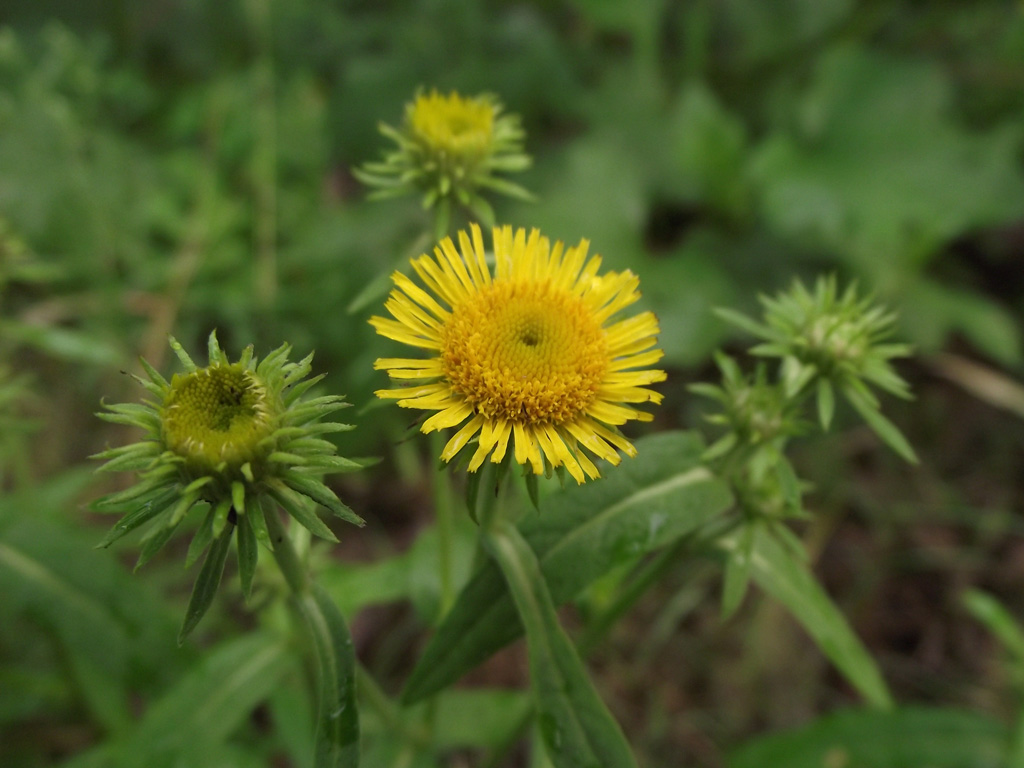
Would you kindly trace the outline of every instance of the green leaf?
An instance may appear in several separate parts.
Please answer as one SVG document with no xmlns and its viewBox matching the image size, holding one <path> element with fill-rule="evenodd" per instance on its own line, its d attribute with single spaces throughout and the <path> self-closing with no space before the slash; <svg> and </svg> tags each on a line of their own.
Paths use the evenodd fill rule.
<svg viewBox="0 0 1024 768">
<path fill-rule="evenodd" d="M 783 359 L 780 372 L 786 397 L 793 400 L 800 392 L 813 378 L 818 372 L 814 365 L 801 363 L 798 359 L 790 355 L 786 355 Z"/>
<path fill-rule="evenodd" d="M 264 496 L 260 495 L 254 500 L 250 500 L 246 508 L 246 515 L 258 541 L 265 545 L 270 551 L 274 549 L 266 523 L 265 514 L 279 514 L 274 504 Z"/>
<path fill-rule="evenodd" d="M 803 236 L 846 255 L 880 282 L 901 274 L 905 283 L 927 260 L 942 252 L 941 245 L 968 231 L 1015 219 L 1024 207 L 1024 185 L 1016 158 L 1020 129 L 1012 121 L 983 132 L 968 132 L 952 118 L 954 99 L 950 81 L 937 61 L 893 57 L 863 46 L 839 45 L 818 58 L 812 84 L 791 115 L 799 116 L 766 139 L 752 160 L 751 177 L 761 185 L 761 209 L 771 228 L 787 236 Z"/>
<path fill-rule="evenodd" d="M 1024 664 L 1024 631 L 1011 613 L 993 596 L 980 590 L 970 589 L 963 594 L 962 602 L 971 614 L 988 629 L 1015 658 L 1018 664 Z"/>
<path fill-rule="evenodd" d="M 766 526 L 758 526 L 750 559 L 750 572 L 753 579 L 762 589 L 784 605 L 814 640 L 821 650 L 873 707 L 888 708 L 892 706 L 892 697 L 873 659 L 849 626 L 845 618 L 831 600 L 807 566 L 773 530 Z M 740 539 L 735 535 L 720 542 L 731 555 L 740 545 Z"/>
<path fill-rule="evenodd" d="M 379 273 L 368 282 L 351 301 L 346 308 L 346 312 L 351 315 L 361 313 L 368 307 L 377 305 L 388 293 L 391 287 L 391 277 L 392 269 L 388 269 Z M 408 263 L 408 259 L 418 255 L 429 246 L 429 235 L 425 233 L 412 242 L 404 254 L 394 263 L 393 268 L 404 268 Z"/>
<path fill-rule="evenodd" d="M 354 615 L 366 606 L 409 599 L 419 616 L 432 623 L 441 608 L 442 592 L 441 576 L 438 569 L 438 531 L 436 526 L 431 525 L 421 529 L 412 545 L 402 553 L 364 563 L 357 563 L 336 561 L 318 574 L 318 582 L 328 593 L 344 615 Z M 457 517 L 451 530 L 450 553 L 451 578 L 454 585 L 462 585 L 468 579 L 477 547 L 477 528 L 467 519 Z"/>
<path fill-rule="evenodd" d="M 315 765 L 319 768 L 356 768 L 359 760 L 359 725 L 355 686 L 355 663 L 352 640 L 343 617 L 324 591 L 314 584 L 312 593 L 301 598 L 299 605 L 311 632 L 318 662 L 317 678 L 320 682 L 318 722 L 315 743 Z"/>
<path fill-rule="evenodd" d="M 333 533 L 319 517 L 309 503 L 306 497 L 298 495 L 287 487 L 283 485 L 268 485 L 267 489 L 269 493 L 285 510 L 291 516 L 313 534 L 332 542 L 338 542 L 337 538 Z"/>
<path fill-rule="evenodd" d="M 296 674 L 292 680 L 287 678 L 271 692 L 268 703 L 270 715 L 277 738 L 289 757 L 291 765 L 295 768 L 314 768 L 313 763 L 314 756 L 310 748 L 310 734 L 314 732 L 315 725 L 313 708 L 315 704 L 308 693 L 304 678 Z"/>
<path fill-rule="evenodd" d="M 141 442 L 133 443 L 103 452 L 89 457 L 95 459 L 105 459 L 106 463 L 98 471 L 108 472 L 137 471 L 148 469 L 163 450 L 158 441 L 148 440 Z"/>
<path fill-rule="evenodd" d="M 236 540 L 239 575 L 243 593 L 247 602 L 251 596 L 252 584 L 258 557 L 258 547 L 256 534 L 252 524 L 253 515 L 258 514 L 258 510 L 253 509 L 251 514 L 236 515 L 236 525 L 237 535 Z"/>
<path fill-rule="evenodd" d="M 126 515 L 113 526 L 99 543 L 96 548 L 105 548 L 128 533 L 164 512 L 180 496 L 180 489 L 172 487 L 142 503 L 137 510 Z"/>
<path fill-rule="evenodd" d="M 694 80 L 683 86 L 676 108 L 668 118 L 668 142 L 672 163 L 672 180 L 686 199 L 699 201 L 710 205 L 712 209 L 738 214 L 745 211 L 749 184 L 745 177 L 744 166 L 747 158 L 746 131 L 742 120 L 725 110 L 705 83 Z"/>
<path fill-rule="evenodd" d="M 123 733 L 131 726 L 133 719 L 124 689 L 124 681 L 108 674 L 106 670 L 96 664 L 84 654 L 72 652 L 68 654 L 68 665 L 76 684 L 77 692 L 87 706 L 92 717 L 112 734 Z"/>
<path fill-rule="evenodd" d="M 898 428 L 881 413 L 864 395 L 860 390 L 844 385 L 842 392 L 847 401 L 853 406 L 869 426 L 886 444 L 907 461 L 916 465 L 919 461 L 914 450 Z"/>
<path fill-rule="evenodd" d="M 95 500 L 90 506 L 94 510 L 101 513 L 134 511 L 140 505 L 164 492 L 168 486 L 168 476 L 178 471 L 173 465 L 166 465 L 142 478 L 138 482 L 123 490 L 107 494 Z"/>
<path fill-rule="evenodd" d="M 907 768 L 921 766 L 932 768 L 996 768 L 1003 765 L 1008 734 L 1007 729 L 994 719 L 978 713 L 942 708 L 912 707 L 882 712 L 875 710 L 846 711 L 822 718 L 804 727 L 759 738 L 733 752 L 727 761 L 728 768 L 819 768 L 825 766 L 863 766 L 873 768 Z"/>
<path fill-rule="evenodd" d="M 667 432 L 637 441 L 638 458 L 608 472 L 605 479 L 569 488 L 544 498 L 540 513 L 531 514 L 522 522 L 522 533 L 536 553 L 555 604 L 566 603 L 597 578 L 622 563 L 662 547 L 690 533 L 732 504 L 729 489 L 699 463 L 704 444 L 694 433 Z M 407 684 L 402 698 L 409 704 L 445 687 L 521 634 L 522 629 L 504 581 L 494 564 L 486 564 L 467 584 L 422 655 Z"/>
<path fill-rule="evenodd" d="M 0 498 L 0 625 L 16 632 L 8 640 L 22 635 L 24 627 L 39 626 L 25 636 L 30 643 L 43 637 L 73 674 L 78 690 L 76 697 L 96 713 L 97 722 L 113 728 L 123 715 L 103 702 L 118 697 L 101 689 L 100 679 L 118 691 L 137 690 L 141 680 L 158 685 L 176 674 L 189 655 L 178 651 L 173 642 L 176 621 L 161 599 L 141 580 L 131 577 L 117 557 L 107 550 L 92 549 L 97 533 L 96 528 L 79 526 L 69 514 L 93 473 L 86 471 L 53 475 L 43 486 L 29 486 L 23 491 L 5 493 Z M 38 700 L 38 696 L 8 676 L 6 667 L 0 666 L 0 720 L 14 698 L 21 707 L 23 698 Z M 32 671 L 31 659 L 19 655 L 20 641 L 9 661 L 21 674 Z M 66 677 L 61 675 L 48 698 L 67 692 Z"/>
<path fill-rule="evenodd" d="M 317 479 L 290 471 L 282 471 L 281 476 L 285 483 L 294 490 L 310 498 L 328 509 L 338 517 L 361 527 L 365 525 L 365 521 L 339 500 L 333 492 Z"/>
<path fill-rule="evenodd" d="M 138 727 L 117 752 L 125 757 L 124 768 L 149 768 L 156 765 L 205 765 L 208 753 L 241 726 L 256 706 L 270 695 L 282 675 L 293 662 L 281 640 L 262 632 L 251 632 L 240 638 L 231 640 L 218 646 L 149 708 Z M 167 758 L 174 755 L 176 762 Z"/>
<path fill-rule="evenodd" d="M 622 731 L 599 697 L 574 646 L 559 624 L 555 608 L 534 552 L 516 528 L 508 524 L 498 524 L 494 530 L 487 532 L 485 542 L 504 575 L 525 628 L 532 687 L 535 697 L 539 725 L 550 757 L 556 768 L 590 768 L 594 766 L 635 768 L 636 764 Z"/>
<path fill-rule="evenodd" d="M 208 610 L 218 589 L 222 576 L 233 533 L 234 526 L 228 526 L 214 542 L 209 551 L 194 585 L 186 611 L 183 623 L 178 635 L 179 645 L 188 636 Z"/>
<path fill-rule="evenodd" d="M 735 310 L 725 307 L 721 307 L 714 310 L 714 314 L 729 323 L 737 327 L 758 338 L 769 339 L 774 339 L 775 335 L 771 329 L 739 312 Z"/>
<path fill-rule="evenodd" d="M 834 415 L 834 406 L 835 404 L 833 387 L 827 378 L 823 377 L 818 380 L 817 393 L 817 407 L 819 419 L 822 430 L 827 431 L 830 427 L 832 419 Z"/>
<path fill-rule="evenodd" d="M 85 590 L 56 571 L 53 566 L 14 542 L 0 541 L 0 585 L 7 601 L 20 592 L 27 597 L 28 606 L 63 636 L 78 633 L 81 645 L 92 646 L 91 658 L 110 672 L 119 673 L 124 663 L 128 640 L 124 625 L 115 619 L 102 596 Z"/>
<path fill-rule="evenodd" d="M 751 523 L 740 530 L 738 544 L 734 550 L 730 551 L 726 562 L 722 600 L 722 620 L 728 619 L 737 610 L 746 594 L 750 579 L 750 562 L 757 524 Z"/>
<path fill-rule="evenodd" d="M 448 749 L 467 746 L 497 748 L 508 743 L 518 725 L 530 712 L 532 706 L 526 691 L 506 689 L 450 689 L 442 692 L 427 705 L 433 707 L 433 718 L 434 740 L 438 746 Z"/>
<path fill-rule="evenodd" d="M 213 523 L 216 510 L 211 507 L 198 527 L 191 540 L 186 554 L 185 565 L 186 570 L 192 566 L 192 565 L 206 549 L 209 544 L 213 541 L 214 537 Z"/>
<path fill-rule="evenodd" d="M 133 569 L 138 570 L 156 554 L 164 546 L 174 533 L 178 524 L 166 524 L 170 519 L 170 514 L 158 519 L 142 539 L 140 553 Z"/>
<path fill-rule="evenodd" d="M 124 359 L 122 351 L 109 342 L 93 334 L 59 326 L 31 324 L 9 320 L 0 322 L 0 333 L 8 340 L 34 347 L 56 358 L 76 363 L 87 363 L 103 368 L 111 368 L 120 365 Z"/>
<path fill-rule="evenodd" d="M 486 229 L 492 228 L 496 222 L 493 208 L 485 198 L 475 194 L 469 196 L 467 207 L 479 223 Z"/>
<path fill-rule="evenodd" d="M 963 334 L 979 350 L 1011 368 L 1018 368 L 1024 360 L 1024 336 L 1018 317 L 1009 308 L 994 301 L 987 295 L 972 290 L 963 284 L 949 285 L 921 276 L 914 280 L 900 298 L 900 331 L 924 352 L 936 353 L 942 351 L 950 334 L 956 332 Z"/>
</svg>

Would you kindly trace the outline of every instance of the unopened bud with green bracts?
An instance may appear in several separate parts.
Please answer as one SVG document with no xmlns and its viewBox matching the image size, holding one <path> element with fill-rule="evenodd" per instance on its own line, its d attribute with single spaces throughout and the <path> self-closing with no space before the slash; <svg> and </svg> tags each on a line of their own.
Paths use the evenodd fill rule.
<svg viewBox="0 0 1024 768">
<path fill-rule="evenodd" d="M 352 428 L 324 418 L 348 405 L 341 396 L 305 397 L 323 375 L 310 377 L 312 354 L 297 362 L 289 361 L 290 345 L 283 345 L 259 361 L 248 346 L 238 361 L 230 363 L 212 332 L 208 344 L 208 365 L 200 368 L 173 338 L 170 343 L 185 370 L 167 381 L 143 359 L 142 363 L 148 378 L 135 377 L 153 398 L 142 403 L 107 405 L 99 418 L 141 428 L 146 434 L 139 442 L 108 450 L 93 457 L 107 460 L 101 471 L 135 471 L 139 482 L 127 489 L 106 495 L 92 503 L 93 510 L 123 515 L 98 546 L 105 546 L 148 523 L 137 567 L 147 561 L 165 544 L 187 515 L 196 511 L 204 515 L 185 557 L 187 566 L 208 550 L 194 589 L 180 637 L 184 638 L 211 605 L 233 537 L 236 541 L 240 578 L 245 596 L 250 594 L 260 541 L 272 550 L 266 515 L 279 515 L 278 506 L 317 536 L 336 542 L 336 537 L 315 511 L 321 505 L 342 519 L 361 526 L 363 522 L 321 480 L 323 474 L 361 469 L 360 463 L 336 455 L 335 445 L 323 436 Z"/>
<path fill-rule="evenodd" d="M 483 196 L 484 190 L 529 201 L 533 197 L 526 189 L 498 175 L 525 170 L 532 160 L 523 150 L 524 132 L 516 115 L 504 114 L 502 104 L 490 94 L 465 97 L 453 91 L 446 96 L 433 89 L 428 93 L 420 93 L 406 105 L 404 120 L 399 129 L 382 123 L 379 131 L 398 145 L 379 162 L 371 162 L 352 171 L 359 180 L 375 189 L 371 197 L 381 199 L 418 192 L 422 194 L 423 207 L 435 212 L 435 235 L 439 239 L 447 233 L 453 203 L 463 206 L 488 228 L 496 223 L 492 207 Z"/>
<path fill-rule="evenodd" d="M 871 387 L 877 388 L 904 399 L 911 399 L 910 387 L 894 370 L 891 360 L 910 355 L 909 345 L 887 342 L 895 329 L 896 315 L 875 304 L 872 299 L 859 297 L 853 284 L 840 293 L 834 277 L 819 278 L 812 292 L 797 280 L 789 290 L 774 297 L 761 297 L 765 312 L 763 322 L 758 322 L 732 310 L 720 309 L 718 315 L 764 341 L 751 349 L 751 354 L 781 359 L 779 377 L 787 398 L 795 398 L 811 393 L 816 397 L 818 417 L 823 429 L 828 429 L 834 413 L 836 389 L 879 437 L 904 458 L 912 462 L 918 461 L 914 451 L 895 425 L 880 413 L 880 403 Z"/>
</svg>

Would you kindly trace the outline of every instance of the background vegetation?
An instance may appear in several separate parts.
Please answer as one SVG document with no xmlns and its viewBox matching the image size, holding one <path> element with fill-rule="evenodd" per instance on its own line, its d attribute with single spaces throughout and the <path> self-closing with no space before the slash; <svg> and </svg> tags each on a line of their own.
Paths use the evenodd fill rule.
<svg viewBox="0 0 1024 768">
<path fill-rule="evenodd" d="M 198 351 L 213 327 L 230 355 L 251 341 L 264 352 L 287 340 L 357 406 L 341 452 L 384 459 L 375 469 L 336 482 L 337 491 L 370 524 L 315 554 L 323 582 L 351 622 L 359 657 L 389 694 L 396 693 L 439 607 L 427 489 L 434 459 L 419 441 L 405 441 L 408 414 L 370 402 L 384 380 L 371 363 L 390 349 L 368 325 L 389 272 L 407 259 L 429 217 L 409 200 L 370 204 L 349 169 L 381 154 L 378 121 L 395 123 L 417 86 L 493 93 L 522 118 L 535 167 L 515 179 L 536 193 L 539 203 L 497 202 L 498 218 L 571 242 L 588 237 L 609 266 L 639 273 L 647 307 L 658 312 L 670 379 L 651 431 L 700 425 L 703 407 L 684 387 L 716 376 L 709 353 L 736 340 L 710 310 L 723 305 L 754 313 L 757 295 L 823 272 L 857 281 L 900 314 L 899 337 L 916 344 L 916 360 L 899 366 L 918 394 L 916 403 L 885 403 L 923 460 L 910 470 L 841 411 L 836 435 L 800 442 L 795 460 L 816 487 L 808 502 L 816 516 L 796 529 L 815 557 L 817 572 L 875 655 L 902 705 L 941 705 L 947 721 L 918 726 L 915 708 L 870 721 L 851 709 L 858 699 L 777 605 L 753 593 L 731 620 L 719 618 L 719 571 L 684 561 L 590 656 L 601 690 L 645 766 L 781 765 L 840 731 L 932 745 L 939 760 L 953 760 L 936 734 L 974 734 L 960 765 L 992 765 L 1017 711 L 1022 656 L 1005 655 L 989 630 L 962 603 L 966 588 L 984 588 L 1018 616 L 1024 614 L 1024 420 L 1024 323 L 1024 8 L 1019 3 L 892 0 L 416 2 L 6 0 L 0 13 L 0 466 L 0 763 L 14 766 L 73 765 L 99 743 L 165 743 L 189 765 L 304 765 L 308 712 L 295 659 L 268 640 L 280 615 L 246 611 L 234 579 L 193 639 L 180 650 L 173 641 L 192 577 L 171 547 L 132 577 L 133 544 L 93 551 L 108 521 L 85 511 L 87 501 L 111 487 L 86 458 L 127 436 L 93 418 L 101 400 L 135 400 L 138 354 L 169 373 L 167 333 Z M 501 744 L 524 701 L 514 693 L 473 693 L 524 682 L 523 648 L 519 644 L 493 658 L 441 704 L 449 765 L 471 765 L 477 750 Z M 588 606 L 603 599 L 599 583 L 562 616 L 569 625 L 585 626 Z M 370 715 L 363 726 L 370 743 L 395 724 Z M 472 543 L 466 534 L 458 573 L 469 570 Z M 384 742 L 366 764 L 392 765 Z M 813 722 L 817 730 L 756 739 Z"/>
</svg>

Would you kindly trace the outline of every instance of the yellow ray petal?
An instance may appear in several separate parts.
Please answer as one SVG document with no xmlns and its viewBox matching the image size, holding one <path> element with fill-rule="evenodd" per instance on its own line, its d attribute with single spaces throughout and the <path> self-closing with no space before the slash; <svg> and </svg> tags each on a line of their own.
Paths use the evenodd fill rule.
<svg viewBox="0 0 1024 768">
<path fill-rule="evenodd" d="M 473 407 L 463 402 L 456 403 L 435 414 L 425 421 L 421 427 L 421 432 L 428 433 L 440 429 L 451 427 L 460 424 L 473 412 Z"/>
<path fill-rule="evenodd" d="M 472 438 L 479 430 L 485 418 L 478 415 L 461 428 L 448 442 L 442 451 L 441 458 L 448 463 Z"/>
<path fill-rule="evenodd" d="M 422 397 L 448 391 L 448 386 L 442 383 L 416 387 L 403 387 L 396 389 L 375 391 L 376 396 L 389 399 Z"/>
<path fill-rule="evenodd" d="M 490 457 L 493 463 L 500 463 L 503 459 L 506 453 L 510 436 L 512 433 L 512 422 L 502 419 L 497 422 L 495 430 L 496 436 L 496 441 L 494 450 Z"/>
<path fill-rule="evenodd" d="M 444 371 L 440 360 L 436 358 L 378 358 L 374 363 L 373 367 L 377 370 L 388 369 L 392 368 L 399 369 L 435 370 L 439 372 Z"/>
</svg>

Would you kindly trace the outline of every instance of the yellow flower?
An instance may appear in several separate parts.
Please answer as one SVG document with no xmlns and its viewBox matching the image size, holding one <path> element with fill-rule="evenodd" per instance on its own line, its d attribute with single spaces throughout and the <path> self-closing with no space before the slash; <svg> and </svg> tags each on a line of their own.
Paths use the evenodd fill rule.
<svg viewBox="0 0 1024 768">
<path fill-rule="evenodd" d="M 395 285 L 385 306 L 394 318 L 373 317 L 370 322 L 381 335 L 433 353 L 428 359 L 386 358 L 374 364 L 404 386 L 376 392 L 380 398 L 397 399 L 399 406 L 437 411 L 421 425 L 424 432 L 462 425 L 441 453 L 448 462 L 475 437 L 478 443 L 468 468 L 476 472 L 488 455 L 495 464 L 503 460 L 512 442 L 514 461 L 542 474 L 546 465 L 565 468 L 579 484 L 600 474 L 584 450 L 617 465 L 620 450 L 632 457 L 636 449 L 615 428 L 631 420 L 650 421 L 651 415 L 626 404 L 661 401 L 661 395 L 645 387 L 666 378 L 664 371 L 646 369 L 664 355 L 655 345 L 659 325 L 650 311 L 613 321 L 613 316 L 639 299 L 638 278 L 628 270 L 599 276 L 601 257 L 587 258 L 588 241 L 566 250 L 560 241 L 553 245 L 536 230 L 496 228 L 493 233 L 494 270 L 488 264 L 480 228 L 473 224 L 470 235 L 459 231 L 459 252 L 449 237 L 428 254 L 411 261 L 426 290 L 399 272 L 392 275 Z"/>
<path fill-rule="evenodd" d="M 433 155 L 435 160 L 440 163 L 461 162 L 466 168 L 470 168 L 490 151 L 494 135 L 494 125 L 497 108 L 491 100 L 484 98 L 464 98 L 454 91 L 445 97 L 435 90 L 426 95 L 420 94 L 406 109 L 406 122 L 411 134 L 426 151 Z"/>
<path fill-rule="evenodd" d="M 370 162 L 352 170 L 356 177 L 375 190 L 370 197 L 382 199 L 420 192 L 423 207 L 434 211 L 437 237 L 448 231 L 453 205 L 463 206 L 478 220 L 491 224 L 494 218 L 493 209 L 483 194 L 489 192 L 531 201 L 532 195 L 522 187 L 504 178 L 504 174 L 524 171 L 532 162 L 523 150 L 524 132 L 516 115 L 503 113 L 503 106 L 497 99 L 487 94 L 467 98 L 454 91 L 446 95 L 433 90 L 418 95 L 405 106 L 404 119 L 399 129 L 382 123 L 379 131 L 398 145 L 378 162 Z"/>
</svg>

